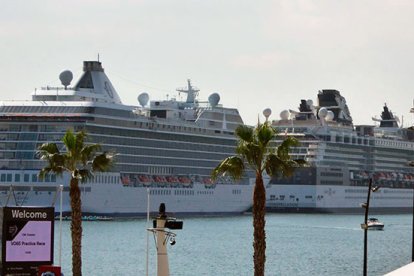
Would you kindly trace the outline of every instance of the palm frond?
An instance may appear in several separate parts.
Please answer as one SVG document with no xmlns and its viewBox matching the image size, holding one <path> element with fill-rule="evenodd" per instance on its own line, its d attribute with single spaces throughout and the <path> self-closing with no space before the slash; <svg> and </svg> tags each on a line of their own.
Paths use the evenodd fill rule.
<svg viewBox="0 0 414 276">
<path fill-rule="evenodd" d="M 82 183 L 86 183 L 88 180 L 93 178 L 93 175 L 89 169 L 79 169 L 77 174 L 78 178 Z"/>
<path fill-rule="evenodd" d="M 295 169 L 303 166 L 308 163 L 306 161 L 302 159 L 294 160 L 281 158 L 275 154 L 269 154 L 265 162 L 265 167 L 266 173 L 270 176 L 278 176 L 280 175 L 285 177 L 289 177 L 293 174 Z"/>
<path fill-rule="evenodd" d="M 263 149 L 256 143 L 252 142 L 250 143 L 243 143 L 239 144 L 236 148 L 236 153 L 244 159 L 253 169 L 260 168 L 260 159 L 262 155 L 263 157 Z"/>
<path fill-rule="evenodd" d="M 265 123 L 260 125 L 256 128 L 256 134 L 258 142 L 261 147 L 267 147 L 267 146 L 271 140 L 272 140 L 276 133 L 275 129 L 270 126 L 268 122 Z"/>
<path fill-rule="evenodd" d="M 44 180 L 46 175 L 47 175 L 52 171 L 50 167 L 45 167 L 41 169 L 38 175 L 39 180 L 43 180 L 42 181 Z"/>
<path fill-rule="evenodd" d="M 38 152 L 40 155 L 41 156 L 45 154 L 51 154 L 60 153 L 58 147 L 56 143 L 44 143 L 38 148 Z"/>
<path fill-rule="evenodd" d="M 290 159 L 289 152 L 289 151 L 291 147 L 295 147 L 300 145 L 299 141 L 296 138 L 292 137 L 288 137 L 278 146 L 277 151 L 277 155 L 281 158 L 285 160 Z"/>
<path fill-rule="evenodd" d="M 253 130 L 251 127 L 244 125 L 240 125 L 236 128 L 235 132 L 236 136 L 240 138 L 241 141 L 247 142 L 249 143 L 253 141 Z"/>
<path fill-rule="evenodd" d="M 306 160 L 302 159 L 296 159 L 292 161 L 296 162 L 295 163 L 297 167 L 303 167 L 307 165 L 308 164 Z"/>
<path fill-rule="evenodd" d="M 270 176 L 277 176 L 279 172 L 281 172 L 283 168 L 283 160 L 280 159 L 279 156 L 273 153 L 269 154 L 268 154 L 265 161 L 264 160 L 264 165 L 266 173 Z"/>
<path fill-rule="evenodd" d="M 243 159 L 238 156 L 233 156 L 227 158 L 220 162 L 220 164 L 212 171 L 211 176 L 212 179 L 215 180 L 220 176 L 228 175 L 232 177 L 235 180 L 239 179 L 243 176 L 244 168 L 245 170 Z"/>
<path fill-rule="evenodd" d="M 62 141 L 64 144 L 68 153 L 68 154 L 73 155 L 75 154 L 74 150 L 76 149 L 76 138 L 72 131 L 69 128 L 63 137 L 62 140 Z"/>
<path fill-rule="evenodd" d="M 83 164 L 84 165 L 86 165 L 88 161 L 92 160 L 95 153 L 101 150 L 101 146 L 98 144 L 95 144 L 91 145 L 87 145 L 82 148 L 80 153 L 80 157 Z"/>
<path fill-rule="evenodd" d="M 288 177 L 292 176 L 296 167 L 297 167 L 295 162 L 292 160 L 288 160 L 283 163 L 282 166 L 281 172 L 284 177 Z"/>
<path fill-rule="evenodd" d="M 92 171 L 97 171 L 101 172 L 106 171 L 112 166 L 113 162 L 114 155 L 113 153 L 105 152 L 101 154 L 96 156 L 93 160 L 92 163 Z"/>
<path fill-rule="evenodd" d="M 75 136 L 75 146 L 78 151 L 81 151 L 84 147 L 84 143 L 86 139 L 87 135 L 85 131 L 84 130 L 80 130 L 82 131 L 77 132 Z"/>
</svg>

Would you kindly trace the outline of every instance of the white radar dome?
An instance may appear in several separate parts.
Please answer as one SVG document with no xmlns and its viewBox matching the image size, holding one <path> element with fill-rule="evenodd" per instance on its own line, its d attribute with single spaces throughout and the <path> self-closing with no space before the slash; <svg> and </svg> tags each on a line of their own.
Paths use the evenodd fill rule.
<svg viewBox="0 0 414 276">
<path fill-rule="evenodd" d="M 313 100 L 309 99 L 306 101 L 306 102 L 309 107 L 312 107 L 313 105 Z"/>
<path fill-rule="evenodd" d="M 139 104 L 143 107 L 146 106 L 149 100 L 149 96 L 148 93 L 144 92 L 140 94 L 137 99 L 138 99 Z"/>
<path fill-rule="evenodd" d="M 217 106 L 220 100 L 220 95 L 218 93 L 214 93 L 212 94 L 208 97 L 208 101 L 210 105 L 210 106 L 215 107 Z"/>
<path fill-rule="evenodd" d="M 270 117 L 268 116 L 270 116 L 272 112 L 270 108 L 267 108 L 263 110 L 263 115 L 264 115 L 266 119 Z"/>
<path fill-rule="evenodd" d="M 332 121 L 334 119 L 334 115 L 333 111 L 329 110 L 328 111 L 326 118 L 327 121 Z"/>
<path fill-rule="evenodd" d="M 288 120 L 290 114 L 288 110 L 283 110 L 280 114 L 281 121 L 282 120 Z"/>
<path fill-rule="evenodd" d="M 70 85 L 71 82 L 73 78 L 73 75 L 71 71 L 67 70 L 66 70 L 62 72 L 61 72 L 59 76 L 59 78 L 63 86 L 64 84 L 65 88 Z"/>
<path fill-rule="evenodd" d="M 323 118 L 325 119 L 328 114 L 328 109 L 327 109 L 324 107 L 323 107 L 319 109 L 318 114 L 319 118 Z"/>
</svg>

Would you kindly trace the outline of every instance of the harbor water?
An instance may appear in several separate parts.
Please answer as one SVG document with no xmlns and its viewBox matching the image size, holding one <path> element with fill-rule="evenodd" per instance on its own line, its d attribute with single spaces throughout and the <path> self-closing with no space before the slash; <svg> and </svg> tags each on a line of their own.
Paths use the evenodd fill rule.
<svg viewBox="0 0 414 276">
<path fill-rule="evenodd" d="M 361 275 L 363 266 L 363 230 L 359 227 L 363 220 L 363 215 L 297 214 L 267 214 L 266 219 L 267 248 L 266 275 Z M 168 247 L 171 276 L 210 275 L 253 275 L 252 250 L 252 219 L 250 214 L 242 216 L 199 218 L 183 218 L 184 226 L 182 230 L 177 230 L 176 244 Z M 156 275 L 156 255 L 154 238 L 151 233 L 147 236 L 147 221 L 143 219 L 135 220 L 91 221 L 83 221 L 83 242 L 82 247 L 83 275 L 146 275 L 147 253 L 147 239 L 149 242 L 148 275 Z M 412 215 L 379 215 L 375 216 L 385 223 L 384 231 L 368 231 L 368 275 L 382 275 L 409 263 L 411 259 Z M 61 258 L 62 272 L 66 275 L 71 275 L 71 253 L 70 222 L 64 221 L 62 227 L 62 249 Z M 55 264 L 59 264 L 59 221 L 55 222 Z"/>
</svg>

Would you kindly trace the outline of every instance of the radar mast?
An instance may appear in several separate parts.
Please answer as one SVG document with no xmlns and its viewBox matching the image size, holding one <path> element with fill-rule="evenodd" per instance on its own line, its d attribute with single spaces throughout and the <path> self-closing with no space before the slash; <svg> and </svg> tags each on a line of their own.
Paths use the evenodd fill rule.
<svg viewBox="0 0 414 276">
<path fill-rule="evenodd" d="M 190 103 L 194 104 L 200 90 L 197 88 L 191 85 L 191 81 L 192 80 L 188 79 L 187 80 L 188 85 L 187 88 L 177 88 L 176 91 L 186 93 L 187 95 L 186 103 Z"/>
</svg>

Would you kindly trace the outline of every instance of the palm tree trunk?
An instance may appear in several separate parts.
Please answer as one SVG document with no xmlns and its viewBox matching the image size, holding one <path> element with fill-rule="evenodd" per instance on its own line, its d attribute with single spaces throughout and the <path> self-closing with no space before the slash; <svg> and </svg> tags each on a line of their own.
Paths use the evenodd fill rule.
<svg viewBox="0 0 414 276">
<path fill-rule="evenodd" d="M 72 246 L 72 271 L 74 276 L 82 276 L 81 269 L 81 240 L 82 236 L 81 203 L 81 198 L 80 189 L 78 183 L 78 179 L 74 178 L 71 178 L 70 185 L 70 191 L 71 211 L 72 209 L 71 216 L 72 219 L 71 224 Z"/>
<path fill-rule="evenodd" d="M 265 223 L 265 202 L 266 198 L 262 175 L 258 172 L 256 175 L 256 181 L 254 190 L 253 201 L 253 216 L 254 238 L 253 244 L 254 250 L 254 276 L 264 276 L 265 266 L 265 261 L 266 259 L 265 254 L 266 246 Z"/>
</svg>

